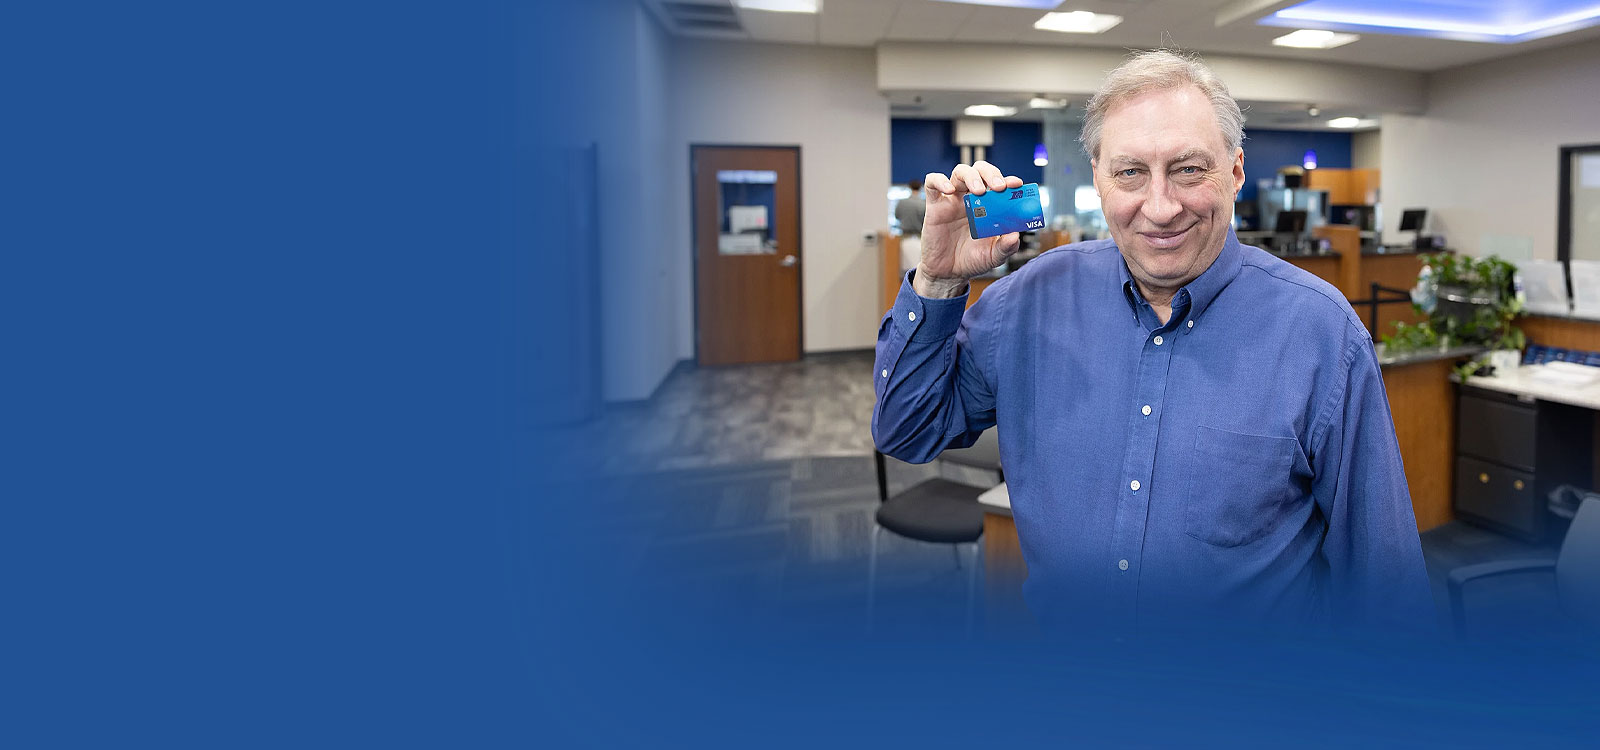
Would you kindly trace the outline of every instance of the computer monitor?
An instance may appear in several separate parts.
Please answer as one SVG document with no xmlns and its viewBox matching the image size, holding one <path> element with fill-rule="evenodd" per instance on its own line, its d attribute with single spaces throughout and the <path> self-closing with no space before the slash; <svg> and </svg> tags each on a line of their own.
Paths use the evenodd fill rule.
<svg viewBox="0 0 1600 750">
<path fill-rule="evenodd" d="M 1276 217 L 1274 232 L 1281 234 L 1298 234 L 1304 232 L 1308 211 L 1297 209 L 1279 211 Z"/>
<path fill-rule="evenodd" d="M 1426 213 L 1426 209 L 1405 209 L 1402 214 L 1398 231 L 1404 232 L 1408 231 L 1415 232 L 1420 232 L 1425 222 Z"/>
</svg>

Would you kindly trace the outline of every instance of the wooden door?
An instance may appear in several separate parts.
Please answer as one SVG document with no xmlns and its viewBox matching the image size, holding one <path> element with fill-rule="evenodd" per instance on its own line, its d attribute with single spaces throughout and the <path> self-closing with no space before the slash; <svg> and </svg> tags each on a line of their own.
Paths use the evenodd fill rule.
<svg viewBox="0 0 1600 750">
<path fill-rule="evenodd" d="M 794 361 L 801 357 L 801 271 L 803 260 L 800 244 L 799 155 L 798 147 L 737 147 L 695 146 L 691 148 L 695 258 L 696 353 L 699 365 Z"/>
</svg>

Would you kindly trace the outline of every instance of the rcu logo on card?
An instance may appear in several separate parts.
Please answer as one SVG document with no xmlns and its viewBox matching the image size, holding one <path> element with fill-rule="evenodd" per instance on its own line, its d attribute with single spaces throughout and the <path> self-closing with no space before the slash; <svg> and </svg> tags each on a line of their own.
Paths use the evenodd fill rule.
<svg viewBox="0 0 1600 750">
<path fill-rule="evenodd" d="M 998 191 L 990 191 L 980 196 L 964 195 L 965 207 L 971 236 L 975 239 L 1015 232 L 1035 231 L 1045 227 L 1038 185 L 1033 182 L 1017 188 Z"/>
</svg>

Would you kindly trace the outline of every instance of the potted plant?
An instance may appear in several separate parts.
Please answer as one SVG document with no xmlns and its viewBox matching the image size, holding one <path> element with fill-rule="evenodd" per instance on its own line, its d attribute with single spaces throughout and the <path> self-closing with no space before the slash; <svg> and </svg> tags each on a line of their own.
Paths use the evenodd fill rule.
<svg viewBox="0 0 1600 750">
<path fill-rule="evenodd" d="M 1523 302 L 1518 292 L 1515 265 L 1497 257 L 1476 259 L 1451 253 L 1421 255 L 1424 267 L 1412 292 L 1413 309 L 1428 319 L 1414 324 L 1396 322 L 1393 333 L 1382 336 L 1385 353 L 1391 355 L 1437 347 L 1443 349 L 1453 345 L 1486 347 L 1489 353 L 1456 369 L 1463 378 L 1475 374 L 1486 365 L 1501 370 L 1515 368 L 1526 340 L 1522 331 L 1514 325 L 1515 318 L 1522 312 Z"/>
</svg>

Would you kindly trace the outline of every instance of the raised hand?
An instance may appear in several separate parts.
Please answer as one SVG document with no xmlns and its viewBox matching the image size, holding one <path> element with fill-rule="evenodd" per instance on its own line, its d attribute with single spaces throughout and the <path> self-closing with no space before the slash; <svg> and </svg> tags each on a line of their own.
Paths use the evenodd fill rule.
<svg viewBox="0 0 1600 750">
<path fill-rule="evenodd" d="M 969 279 L 984 274 L 1002 263 L 1020 247 L 1020 233 L 1012 233 L 980 239 L 972 239 L 965 212 L 963 195 L 970 192 L 975 195 L 1023 186 L 1023 180 L 1015 176 L 1004 176 L 998 168 L 985 160 L 972 165 L 958 165 L 949 176 L 936 172 L 927 174 L 925 180 L 926 212 L 921 238 L 921 259 L 912 285 L 918 294 L 927 297 L 953 297 L 961 294 Z"/>
</svg>

